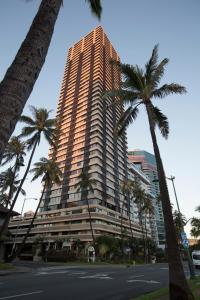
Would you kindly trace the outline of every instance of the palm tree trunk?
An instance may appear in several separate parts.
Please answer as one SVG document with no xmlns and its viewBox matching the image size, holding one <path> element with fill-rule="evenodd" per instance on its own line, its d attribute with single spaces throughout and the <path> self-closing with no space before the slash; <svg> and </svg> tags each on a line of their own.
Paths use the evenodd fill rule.
<svg viewBox="0 0 200 300">
<path fill-rule="evenodd" d="M 14 60 L 8 69 L 3 80 L 0 82 L 0 118 L 1 122 L 0 131 L 0 161 L 1 163 L 2 156 L 8 141 L 22 112 L 22 111 L 38 77 L 44 63 L 53 33 L 56 20 L 61 6 L 62 0 L 43 0 L 28 32 L 26 37 L 21 46 Z"/>
<path fill-rule="evenodd" d="M 37 144 L 38 141 L 36 140 L 30 157 L 29 160 L 26 170 L 22 179 L 16 193 L 10 208 L 8 213 L 5 218 L 1 228 L 0 231 L 0 238 L 3 235 L 8 223 L 9 223 L 10 218 L 15 204 L 17 200 L 17 199 L 22 187 L 25 180 L 29 171 L 33 157 Z"/>
<path fill-rule="evenodd" d="M 165 174 L 161 157 L 155 133 L 154 125 L 151 114 L 151 110 L 148 103 L 146 107 L 148 117 L 151 136 L 156 160 L 158 175 L 160 190 L 161 198 L 162 202 L 165 227 L 167 249 L 169 268 L 169 284 L 170 300 L 193 300 L 194 298 L 191 291 L 189 287 L 184 273 L 183 266 L 181 261 L 179 249 L 177 241 L 172 212 L 171 206 L 166 180 Z"/>
<path fill-rule="evenodd" d="M 145 212 L 145 224 L 144 222 L 145 226 L 144 224 L 145 230 L 145 263 L 148 263 L 148 252 L 147 237 L 147 217 Z"/>
<path fill-rule="evenodd" d="M 93 231 L 92 222 L 91 216 L 89 203 L 87 195 L 86 196 L 87 205 L 88 209 L 89 219 L 91 234 L 92 234 L 93 246 L 95 250 L 95 256 L 97 254 L 96 249 L 95 239 Z"/>
<path fill-rule="evenodd" d="M 17 165 L 18 159 L 18 154 L 16 158 L 15 165 L 13 175 L 12 181 L 10 185 L 8 196 L 8 200 L 6 206 L 7 209 L 9 204 L 10 202 L 11 204 L 12 195 L 13 197 L 13 192 L 14 182 L 17 170 L 18 164 Z"/>
<path fill-rule="evenodd" d="M 28 229 L 22 241 L 22 242 L 17 250 L 12 257 L 11 260 L 20 255 L 21 251 L 23 248 L 25 244 L 31 230 L 33 226 L 34 221 L 37 215 L 40 205 L 42 201 L 43 196 L 45 191 L 46 186 L 44 183 L 44 185 L 40 199 L 36 209 L 33 217 L 30 224 L 29 225 Z"/>
<path fill-rule="evenodd" d="M 128 197 L 128 201 L 130 202 L 128 204 L 129 208 L 128 210 L 129 224 L 131 235 L 132 240 L 133 238 L 133 232 L 131 220 L 131 198 L 129 193 Z"/>
</svg>

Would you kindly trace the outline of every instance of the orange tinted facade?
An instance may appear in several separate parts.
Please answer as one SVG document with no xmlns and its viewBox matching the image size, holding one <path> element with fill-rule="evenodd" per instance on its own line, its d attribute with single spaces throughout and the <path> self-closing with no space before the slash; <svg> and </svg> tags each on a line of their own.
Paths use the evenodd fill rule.
<svg viewBox="0 0 200 300">
<path fill-rule="evenodd" d="M 82 194 L 77 192 L 74 186 L 78 181 L 77 178 L 83 168 L 89 168 L 89 172 L 93 178 L 97 180 L 97 184 L 94 188 L 94 193 L 89 192 L 88 198 L 91 205 L 100 205 L 108 208 L 113 211 L 119 212 L 122 207 L 123 197 L 120 191 L 120 182 L 127 177 L 127 157 L 126 138 L 124 134 L 121 138 L 114 137 L 114 130 L 116 123 L 122 112 L 122 107 L 107 108 L 112 99 L 102 100 L 102 95 L 103 91 L 113 89 L 118 89 L 120 85 L 120 73 L 119 68 L 110 64 L 111 59 L 119 61 L 118 55 L 101 27 L 97 27 L 90 33 L 69 49 L 60 94 L 57 111 L 57 115 L 59 122 L 60 133 L 56 151 L 56 159 L 63 174 L 63 181 L 60 187 L 53 186 L 51 190 L 46 193 L 42 209 L 42 211 L 62 209 L 73 207 L 80 207 L 86 204 L 85 200 Z M 127 214 L 125 204 L 124 209 L 124 214 Z"/>
</svg>

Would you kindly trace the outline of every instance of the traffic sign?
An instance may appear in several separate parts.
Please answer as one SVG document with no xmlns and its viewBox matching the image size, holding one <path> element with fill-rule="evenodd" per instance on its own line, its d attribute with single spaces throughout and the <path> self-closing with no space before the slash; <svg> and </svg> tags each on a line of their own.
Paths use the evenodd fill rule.
<svg viewBox="0 0 200 300">
<path fill-rule="evenodd" d="M 188 248 L 189 246 L 189 242 L 187 238 L 187 236 L 185 232 L 181 232 L 181 234 L 182 244 L 184 248 Z"/>
</svg>

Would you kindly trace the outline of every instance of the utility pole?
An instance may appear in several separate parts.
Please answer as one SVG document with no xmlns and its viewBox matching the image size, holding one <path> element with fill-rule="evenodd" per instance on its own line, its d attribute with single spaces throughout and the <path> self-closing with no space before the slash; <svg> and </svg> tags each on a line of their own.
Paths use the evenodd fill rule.
<svg viewBox="0 0 200 300">
<path fill-rule="evenodd" d="M 182 244 L 185 250 L 187 256 L 189 271 L 190 269 L 190 277 L 191 279 L 195 278 L 195 271 L 192 259 L 191 258 L 188 245 L 187 246 L 187 242 L 184 246 L 183 240 L 186 238 L 186 234 L 184 230 L 184 225 L 186 225 L 182 222 L 182 218 L 180 209 L 177 195 L 174 182 L 175 178 L 176 177 L 171 175 L 170 177 L 165 177 L 172 182 L 175 198 L 178 211 L 180 220 L 181 222 L 182 232 L 181 234 Z"/>
</svg>

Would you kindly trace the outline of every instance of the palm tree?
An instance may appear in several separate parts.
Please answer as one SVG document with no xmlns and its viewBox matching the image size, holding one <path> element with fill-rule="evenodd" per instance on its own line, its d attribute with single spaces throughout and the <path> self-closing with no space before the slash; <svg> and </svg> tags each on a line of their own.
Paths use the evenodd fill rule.
<svg viewBox="0 0 200 300">
<path fill-rule="evenodd" d="M 5 205 L 5 207 L 11 206 L 13 194 L 18 190 L 18 185 L 19 187 L 20 180 L 17 179 L 18 175 L 19 174 L 14 174 L 14 172 L 10 166 L 9 168 L 1 173 L 0 174 L 0 188 L 1 198 Z M 23 194 L 21 195 L 26 195 L 25 191 L 22 189 L 19 191 Z M 8 194 L 7 192 L 8 190 Z"/>
<path fill-rule="evenodd" d="M 173 213 L 173 216 L 174 224 L 177 236 L 178 244 L 182 245 L 181 235 L 182 230 L 183 232 L 183 227 L 185 226 L 187 221 L 185 216 L 178 211 L 176 209 Z"/>
<path fill-rule="evenodd" d="M 143 210 L 144 219 L 145 237 L 146 250 L 145 253 L 145 260 L 148 264 L 149 248 L 149 246 L 148 241 L 149 241 L 147 233 L 147 216 L 149 216 L 149 221 L 151 221 L 152 217 L 154 214 L 154 208 L 152 202 L 151 196 L 144 192 L 143 203 L 142 212 Z"/>
<path fill-rule="evenodd" d="M 52 37 L 55 25 L 63 0 L 42 0 L 40 6 L 31 26 L 14 60 L 9 68 L 0 84 L 0 118 L 1 122 L 0 129 L 0 162 L 7 143 L 11 135 L 15 128 L 17 122 L 30 95 L 44 63 Z M 102 9 L 100 0 L 87 0 L 91 10 L 98 18 L 100 18 Z"/>
<path fill-rule="evenodd" d="M 155 97 L 161 99 L 170 94 L 182 94 L 186 92 L 186 88 L 176 83 L 166 84 L 159 87 L 159 84 L 164 74 L 165 68 L 169 60 L 165 58 L 159 64 L 158 59 L 158 46 L 156 45 L 153 50 L 150 60 L 146 64 L 144 70 L 138 67 L 127 64 L 122 64 L 118 62 L 112 62 L 112 67 L 120 68 L 123 78 L 121 89 L 117 90 L 108 91 L 105 96 L 115 100 L 113 102 L 119 105 L 124 104 L 128 105 L 128 107 L 120 119 L 117 125 L 117 133 L 120 134 L 125 130 L 125 128 L 135 120 L 139 111 L 139 106 L 144 105 L 147 113 L 148 120 L 157 166 L 159 183 L 165 224 L 166 240 L 169 264 L 169 281 L 170 299 L 176 300 L 177 299 L 194 299 L 190 289 L 187 283 L 182 264 L 173 221 L 173 217 L 169 195 L 165 175 L 164 169 L 157 141 L 155 130 L 156 126 L 159 128 L 163 137 L 167 139 L 169 132 L 169 127 L 167 118 L 158 107 L 154 106 L 152 101 Z"/>
<path fill-rule="evenodd" d="M 200 236 L 200 218 L 192 218 L 191 223 L 192 227 L 191 231 L 191 235 L 197 238 Z M 200 213 L 200 206 L 199 206 L 194 210 Z"/>
<path fill-rule="evenodd" d="M 146 263 L 147 261 L 147 228 L 146 224 L 148 205 L 148 197 L 147 195 L 141 186 L 141 185 L 138 178 L 136 177 L 134 181 L 133 180 L 131 186 L 134 202 L 137 206 L 138 212 L 139 223 L 141 227 L 142 231 L 142 237 L 144 249 L 144 259 Z"/>
<path fill-rule="evenodd" d="M 82 194 L 87 203 L 89 218 L 90 227 L 92 236 L 93 244 L 93 246 L 95 250 L 95 255 L 96 253 L 96 248 L 94 234 L 92 224 L 91 214 L 90 209 L 88 197 L 88 192 L 94 193 L 93 185 L 94 186 L 95 186 L 97 182 L 95 179 L 91 178 L 91 174 L 88 173 L 88 168 L 83 168 L 81 172 L 78 177 L 79 181 L 79 182 L 75 184 L 75 188 L 77 189 L 77 192 L 82 192 Z"/>
<path fill-rule="evenodd" d="M 29 225 L 28 229 L 22 241 L 22 242 L 16 252 L 12 258 L 18 256 L 23 248 L 32 228 L 34 221 L 36 217 L 44 195 L 46 189 L 50 188 L 53 183 L 57 184 L 58 186 L 61 182 L 61 179 L 62 173 L 59 167 L 55 161 L 56 160 L 49 160 L 46 158 L 42 157 L 39 162 L 38 162 L 34 164 L 34 169 L 30 170 L 34 175 L 32 179 L 32 182 L 42 176 L 43 189 L 41 195 L 41 196 L 34 214 L 30 224 Z"/>
<path fill-rule="evenodd" d="M 133 193 L 132 192 L 132 181 L 130 180 L 124 180 L 122 183 L 121 188 L 122 192 L 125 197 L 126 201 L 127 200 L 129 211 L 128 210 L 129 224 L 130 229 L 132 240 L 133 238 L 133 232 L 131 218 L 131 203 L 134 197 Z M 122 229 L 122 222 L 121 223 L 121 231 Z M 120 219 L 122 220 L 122 218 Z"/>
<path fill-rule="evenodd" d="M 9 176 L 9 192 L 7 196 L 7 203 L 11 203 L 11 200 L 13 195 L 16 190 L 14 191 L 13 192 L 14 186 L 13 186 L 15 179 L 16 175 L 19 170 L 21 166 L 24 166 L 24 156 L 26 155 L 25 151 L 26 147 L 26 144 L 25 143 L 21 141 L 19 137 L 13 136 L 10 140 L 5 150 L 2 161 L 2 166 L 13 161 L 14 159 L 14 164 L 10 170 L 9 175 L 13 174 L 12 175 L 12 177 Z"/>
<path fill-rule="evenodd" d="M 28 126 L 23 127 L 22 132 L 19 137 L 25 137 L 29 139 L 26 142 L 28 151 L 32 150 L 31 153 L 25 172 L 21 181 L 18 189 L 13 200 L 9 211 L 0 230 L 0 235 L 3 233 L 10 218 L 11 214 L 12 211 L 17 200 L 19 193 L 20 192 L 28 173 L 29 172 L 33 157 L 37 146 L 40 144 L 41 136 L 44 135 L 45 139 L 52 145 L 54 145 L 53 141 L 54 139 L 54 135 L 56 132 L 55 124 L 55 119 L 50 119 L 49 116 L 50 112 L 45 109 L 41 108 L 38 109 L 33 106 L 30 106 L 33 116 L 33 118 L 26 116 L 25 115 L 21 116 L 20 121 L 28 125 Z"/>
</svg>

